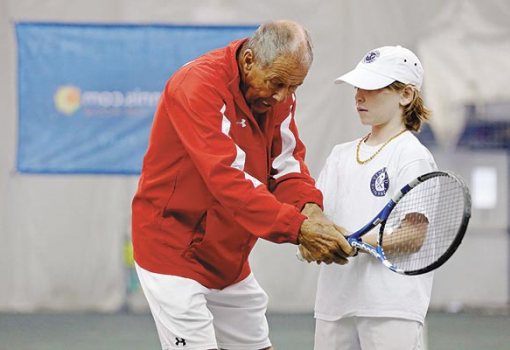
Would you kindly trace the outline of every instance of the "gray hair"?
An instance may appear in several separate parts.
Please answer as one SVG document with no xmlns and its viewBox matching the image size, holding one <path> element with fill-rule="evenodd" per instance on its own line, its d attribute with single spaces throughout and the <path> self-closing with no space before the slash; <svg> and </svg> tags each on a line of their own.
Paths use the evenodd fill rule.
<svg viewBox="0 0 510 350">
<path fill-rule="evenodd" d="M 244 49 L 251 49 L 254 55 L 256 60 L 261 67 L 266 68 L 272 64 L 275 60 L 281 56 L 289 56 L 309 69 L 313 60 L 313 46 L 310 34 L 305 28 L 295 22 L 287 20 L 276 20 L 263 23 L 248 40 Z"/>
</svg>

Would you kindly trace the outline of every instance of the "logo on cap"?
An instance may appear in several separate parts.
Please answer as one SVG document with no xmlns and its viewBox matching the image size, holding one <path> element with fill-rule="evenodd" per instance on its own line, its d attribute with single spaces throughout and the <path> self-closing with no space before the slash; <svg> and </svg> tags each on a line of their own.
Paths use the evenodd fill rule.
<svg viewBox="0 0 510 350">
<path fill-rule="evenodd" d="M 363 63 L 371 63 L 377 59 L 379 57 L 380 53 L 378 50 L 375 50 L 368 53 L 363 60 Z"/>
</svg>

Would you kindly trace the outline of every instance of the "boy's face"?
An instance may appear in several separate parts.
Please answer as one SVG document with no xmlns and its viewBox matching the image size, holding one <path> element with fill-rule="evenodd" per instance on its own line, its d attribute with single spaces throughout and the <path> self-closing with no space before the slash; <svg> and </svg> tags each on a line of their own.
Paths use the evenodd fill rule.
<svg viewBox="0 0 510 350">
<path fill-rule="evenodd" d="M 361 120 L 362 124 L 373 126 L 383 126 L 387 124 L 399 123 L 402 122 L 403 114 L 403 104 L 404 102 L 403 91 L 395 91 L 388 88 L 384 88 L 376 90 L 365 90 L 357 88 L 356 90 L 355 99 L 357 110 Z"/>
</svg>

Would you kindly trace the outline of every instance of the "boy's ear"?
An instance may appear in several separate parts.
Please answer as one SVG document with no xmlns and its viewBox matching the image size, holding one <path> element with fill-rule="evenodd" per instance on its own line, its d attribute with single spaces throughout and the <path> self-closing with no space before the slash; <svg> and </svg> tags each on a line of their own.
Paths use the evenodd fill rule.
<svg viewBox="0 0 510 350">
<path fill-rule="evenodd" d="M 406 106 L 410 104 L 413 100 L 414 98 L 415 90 L 414 86 L 410 85 L 407 85 L 402 91 L 400 102 L 400 103 L 402 106 Z"/>
</svg>

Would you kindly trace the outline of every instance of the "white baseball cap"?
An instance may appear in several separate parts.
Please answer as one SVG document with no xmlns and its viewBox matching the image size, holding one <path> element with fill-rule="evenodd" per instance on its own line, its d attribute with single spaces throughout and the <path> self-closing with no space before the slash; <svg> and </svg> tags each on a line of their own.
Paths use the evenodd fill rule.
<svg viewBox="0 0 510 350">
<path fill-rule="evenodd" d="M 359 62 L 355 69 L 341 76 L 333 81 L 337 84 L 346 83 L 365 90 L 376 90 L 387 86 L 396 81 L 406 84 L 410 84 L 415 86 L 417 90 L 420 90 L 423 82 L 423 69 L 421 63 L 416 55 L 411 51 L 401 46 L 385 46 L 373 50 L 366 54 L 364 58 Z"/>
</svg>

